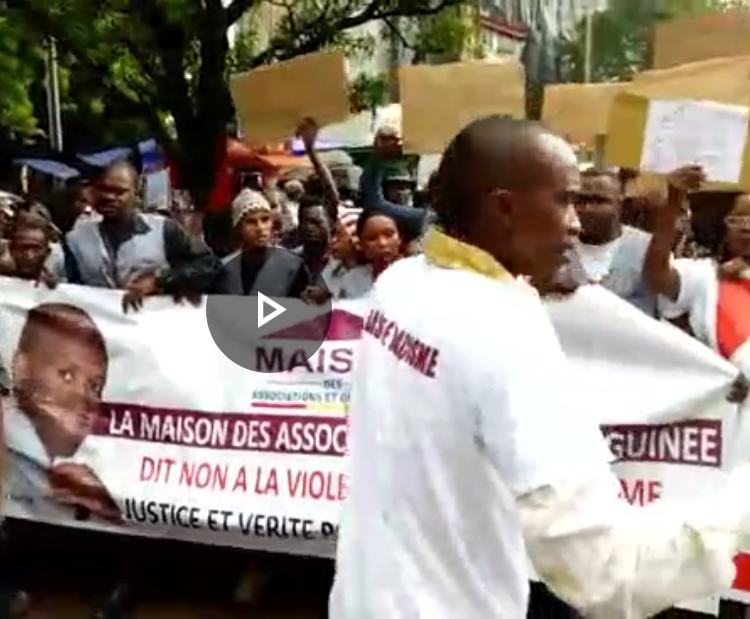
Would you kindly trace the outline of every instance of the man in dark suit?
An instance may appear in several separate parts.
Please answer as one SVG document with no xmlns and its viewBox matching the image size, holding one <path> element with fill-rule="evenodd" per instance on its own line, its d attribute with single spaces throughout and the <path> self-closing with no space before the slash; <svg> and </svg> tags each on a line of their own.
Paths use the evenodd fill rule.
<svg viewBox="0 0 750 619">
<path fill-rule="evenodd" d="M 239 249 L 225 258 L 224 265 L 211 290 L 212 294 L 251 296 L 261 293 L 270 297 L 282 297 L 303 298 L 306 290 L 316 281 L 317 275 L 305 262 L 301 255 L 273 246 L 274 213 L 271 205 L 262 193 L 249 189 L 243 189 L 232 203 L 232 224 L 239 243 Z"/>
</svg>

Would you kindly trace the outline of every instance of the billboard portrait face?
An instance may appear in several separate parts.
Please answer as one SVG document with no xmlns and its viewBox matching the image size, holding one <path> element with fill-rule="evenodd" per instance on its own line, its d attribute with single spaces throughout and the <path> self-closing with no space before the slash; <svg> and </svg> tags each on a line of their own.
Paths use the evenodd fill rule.
<svg viewBox="0 0 750 619">
<path fill-rule="evenodd" d="M 107 375 L 108 357 L 103 335 L 89 315 L 83 310 L 72 305 L 49 303 L 40 305 L 30 310 L 20 336 L 13 363 L 13 390 L 20 412 L 26 415 L 32 423 L 50 458 L 71 457 L 92 430 L 100 412 L 101 398 Z"/>
</svg>

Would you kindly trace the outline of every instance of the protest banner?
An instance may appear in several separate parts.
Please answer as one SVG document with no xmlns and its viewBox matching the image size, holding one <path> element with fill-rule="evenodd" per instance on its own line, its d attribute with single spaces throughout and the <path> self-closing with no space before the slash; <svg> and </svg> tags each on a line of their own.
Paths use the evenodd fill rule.
<svg viewBox="0 0 750 619">
<path fill-rule="evenodd" d="M 427 65 L 404 66 L 399 69 L 399 77 L 402 113 L 402 134 L 405 152 L 412 154 L 424 154 L 441 153 L 453 137 L 466 125 L 474 120 L 488 115 L 497 114 L 521 118 L 525 117 L 525 86 L 523 66 L 516 58 L 498 62 L 486 62 L 474 61 L 433 66 Z"/>
<path fill-rule="evenodd" d="M 746 10 L 699 11 L 692 15 L 688 15 L 679 19 L 661 21 L 656 24 L 654 34 L 654 53 L 653 66 L 658 69 L 668 68 L 687 63 L 722 57 L 750 54 L 750 14 Z"/>
<path fill-rule="evenodd" d="M 350 109 L 345 55 L 341 52 L 331 51 L 306 55 L 232 76 L 230 83 L 230 92 L 241 123 L 244 140 L 254 146 L 264 146 L 288 139 L 293 137 L 298 126 L 307 117 L 314 118 L 320 126 L 331 124 L 347 119 Z"/>
<path fill-rule="evenodd" d="M 68 526 L 284 553 L 329 557 L 334 553 L 341 500 L 347 495 L 346 426 L 351 378 L 366 300 L 336 303 L 327 341 L 308 362 L 273 342 L 256 352 L 259 364 L 275 374 L 246 371 L 222 355 L 211 338 L 203 309 L 174 305 L 171 299 L 149 299 L 141 313 L 122 314 L 120 292 L 63 285 L 52 291 L 23 281 L 0 278 L 0 306 L 4 323 L 0 335 L 0 356 L 11 375 L 13 390 L 2 402 L 9 458 L 4 509 L 9 516 Z M 666 497 L 695 496 L 717 484 L 726 469 L 750 456 L 750 433 L 725 397 L 737 371 L 705 347 L 670 326 L 659 324 L 603 290 L 590 286 L 567 301 L 549 303 L 549 310 L 573 367 L 571 377 L 579 387 L 578 411 L 602 426 L 616 459 L 625 499 L 640 505 Z M 298 341 L 305 328 L 284 327 L 283 341 Z M 740 584 L 750 581 L 750 570 L 737 576 Z"/>
</svg>

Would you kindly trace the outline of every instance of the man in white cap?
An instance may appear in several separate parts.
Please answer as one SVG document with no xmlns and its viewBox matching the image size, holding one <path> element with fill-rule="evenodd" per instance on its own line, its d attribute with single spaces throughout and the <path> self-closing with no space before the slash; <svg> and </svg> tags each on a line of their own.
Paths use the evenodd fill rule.
<svg viewBox="0 0 750 619">
<path fill-rule="evenodd" d="M 240 245 L 237 251 L 224 258 L 224 265 L 211 290 L 215 294 L 247 295 L 252 296 L 260 293 L 274 297 L 293 297 L 300 298 L 310 283 L 305 271 L 301 266 L 301 260 L 291 252 L 273 247 L 275 219 L 271 204 L 262 193 L 251 189 L 243 189 L 232 202 L 232 224 Z"/>
<path fill-rule="evenodd" d="M 449 145 L 440 164 L 434 203 L 439 227 L 430 230 L 424 243 L 424 255 L 399 261 L 380 276 L 371 295 L 353 381 L 348 497 L 344 504 L 337 550 L 336 579 L 329 604 L 331 619 L 455 619 L 525 619 L 528 599 L 528 556 L 543 582 L 587 617 L 644 619 L 677 602 L 703 597 L 730 587 L 734 574 L 733 558 L 742 535 L 750 533 L 750 470 L 746 465 L 727 476 L 726 485 L 698 501 L 676 504 L 665 499 L 645 507 L 632 506 L 619 497 L 620 484 L 610 469 L 611 453 L 592 416 L 581 410 L 566 358 L 537 292 L 523 280 L 548 281 L 562 264 L 579 228 L 572 201 L 580 181 L 575 155 L 565 141 L 530 124 L 494 116 L 471 123 Z"/>
</svg>

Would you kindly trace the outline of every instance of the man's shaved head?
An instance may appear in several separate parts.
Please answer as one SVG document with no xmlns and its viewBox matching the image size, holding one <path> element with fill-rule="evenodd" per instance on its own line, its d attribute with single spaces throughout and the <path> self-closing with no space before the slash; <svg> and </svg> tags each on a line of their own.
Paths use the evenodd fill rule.
<svg viewBox="0 0 750 619">
<path fill-rule="evenodd" d="M 572 239 L 577 221 L 571 207 L 570 195 L 578 189 L 580 180 L 575 152 L 565 140 L 552 134 L 536 123 L 491 116 L 470 123 L 454 138 L 445 151 L 437 175 L 434 203 L 439 225 L 452 235 L 489 252 L 515 274 L 549 277 L 562 264 L 562 255 Z"/>
<path fill-rule="evenodd" d="M 541 131 L 538 136 L 539 146 L 550 155 L 557 158 L 562 164 L 578 167 L 578 158 L 574 150 L 568 142 L 560 136 L 547 132 Z"/>
<path fill-rule="evenodd" d="M 547 132 L 537 123 L 512 119 L 499 116 L 490 116 L 475 121 L 465 127 L 453 140 L 446 149 L 436 174 L 435 210 L 441 223 L 449 230 L 464 235 L 462 230 L 471 216 L 470 212 L 482 195 L 495 191 L 525 191 L 534 187 L 537 179 L 533 172 L 545 155 L 560 160 L 564 165 L 577 166 L 576 154 L 565 140 Z"/>
</svg>

